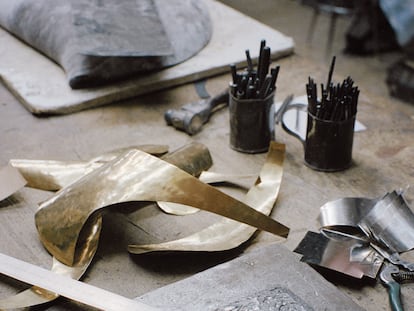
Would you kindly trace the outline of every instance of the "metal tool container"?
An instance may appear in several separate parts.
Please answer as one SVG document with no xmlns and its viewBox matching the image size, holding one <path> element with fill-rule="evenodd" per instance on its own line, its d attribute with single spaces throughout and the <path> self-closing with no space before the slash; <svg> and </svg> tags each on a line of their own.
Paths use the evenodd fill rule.
<svg viewBox="0 0 414 311">
<path fill-rule="evenodd" d="M 232 148 L 238 151 L 246 153 L 258 153 L 267 151 L 271 140 L 274 140 L 275 134 L 274 126 L 275 122 L 274 92 L 263 99 L 256 98 L 254 99 L 239 99 L 230 94 L 229 108 L 230 114 L 230 144 Z"/>
</svg>

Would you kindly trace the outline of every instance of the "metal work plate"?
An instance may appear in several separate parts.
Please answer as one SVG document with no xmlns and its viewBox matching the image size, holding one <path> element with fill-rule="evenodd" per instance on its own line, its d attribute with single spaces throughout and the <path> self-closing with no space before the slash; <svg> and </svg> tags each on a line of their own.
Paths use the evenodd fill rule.
<svg viewBox="0 0 414 311">
<path fill-rule="evenodd" d="M 312 311 L 313 309 L 305 303 L 300 298 L 293 294 L 290 290 L 280 287 L 275 288 L 270 290 L 266 290 L 259 292 L 255 295 L 248 297 L 246 297 L 238 301 L 232 303 L 224 307 L 216 309 L 216 311 L 249 311 L 253 310 L 270 311 L 278 310 L 301 311 Z"/>
<path fill-rule="evenodd" d="M 247 310 L 337 310 L 348 311 L 364 310 L 346 296 L 308 265 L 299 261 L 298 257 L 282 245 L 278 244 L 271 244 L 257 249 L 228 262 L 219 265 L 183 280 L 153 291 L 136 299 L 146 304 L 162 309 L 167 309 L 171 311 L 202 310 L 210 311 Z M 285 303 L 282 307 L 281 302 Z"/>
</svg>

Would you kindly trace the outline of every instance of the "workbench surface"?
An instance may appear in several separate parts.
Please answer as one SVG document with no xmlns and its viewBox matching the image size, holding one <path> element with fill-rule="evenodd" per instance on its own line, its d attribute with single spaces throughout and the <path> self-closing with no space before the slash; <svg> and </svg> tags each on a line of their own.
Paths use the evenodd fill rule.
<svg viewBox="0 0 414 311">
<path fill-rule="evenodd" d="M 265 244 L 280 243 L 293 250 L 308 230 L 319 231 L 317 218 L 320 206 L 329 201 L 344 197 L 361 197 L 376 198 L 390 191 L 414 185 L 414 107 L 397 102 L 392 104 L 364 91 L 363 82 L 355 81 L 361 90 L 357 118 L 368 128 L 354 135 L 353 164 L 346 172 L 324 173 L 315 171 L 303 165 L 303 150 L 299 141 L 285 133 L 280 127 L 276 126 L 276 141 L 287 145 L 282 186 L 271 217 L 291 228 L 290 235 L 286 240 L 268 233 L 261 232 L 241 248 L 228 252 L 208 254 L 129 255 L 125 247 L 132 242 L 160 242 L 178 238 L 199 230 L 216 220 L 218 216 L 202 212 L 195 215 L 183 217 L 165 215 L 151 205 L 142 208 L 134 214 L 140 226 L 130 230 L 125 214 L 119 213 L 105 215 L 102 235 L 97 254 L 83 279 L 87 283 L 133 298 L 194 274 Z M 229 117 L 227 109 L 216 112 L 200 133 L 191 136 L 166 125 L 163 115 L 166 110 L 198 99 L 193 83 L 176 88 L 68 115 L 37 117 L 28 112 L 6 88 L 0 85 L 0 140 L 1 144 L 0 165 L 4 166 L 11 159 L 85 160 L 114 149 L 143 144 L 157 144 L 168 145 L 171 151 L 193 141 L 203 143 L 209 148 L 214 162 L 212 171 L 227 173 L 257 174 L 264 162 L 265 154 L 250 155 L 237 152 L 229 148 Z M 49 269 L 52 259 L 38 239 L 33 217 L 39 203 L 49 197 L 51 193 L 26 187 L 0 203 L 0 252 Z M 276 61 L 281 67 L 277 85 L 276 101 L 281 101 L 289 94 L 304 95 L 307 78 L 310 74 L 317 81 L 325 81 L 327 68 L 321 68 L 298 54 Z M 384 288 L 379 282 L 347 280 L 345 286 L 340 278 L 337 286 L 366 310 L 389 310 L 388 297 Z M 28 286 L 0 275 L 0 298 L 9 295 Z M 228 85 L 230 74 L 207 79 L 207 89 L 210 94 L 218 93 Z M 414 309 L 414 287 L 406 285 L 401 289 L 406 310 Z M 414 190 L 408 189 L 404 195 L 410 205 L 414 206 Z M 346 78 L 338 73 L 334 77 L 339 81 Z"/>
</svg>

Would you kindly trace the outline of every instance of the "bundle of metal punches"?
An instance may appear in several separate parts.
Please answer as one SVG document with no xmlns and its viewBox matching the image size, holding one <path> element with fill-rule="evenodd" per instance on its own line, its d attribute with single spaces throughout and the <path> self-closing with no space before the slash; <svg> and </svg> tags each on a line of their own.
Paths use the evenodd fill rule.
<svg viewBox="0 0 414 311">
<path fill-rule="evenodd" d="M 270 75 L 269 72 L 271 57 L 271 51 L 270 47 L 266 46 L 266 40 L 261 40 L 260 47 L 259 56 L 257 69 L 255 71 L 249 50 L 245 50 L 247 65 L 247 69 L 242 72 L 237 72 L 236 64 L 231 64 L 230 68 L 232 76 L 232 83 L 230 83 L 230 91 L 233 97 L 240 99 L 264 99 L 276 91 L 276 83 L 280 67 L 280 65 L 270 69 Z"/>
<path fill-rule="evenodd" d="M 354 86 L 351 77 L 347 77 L 341 84 L 334 85 L 332 82 L 332 76 L 335 64 L 335 55 L 332 60 L 327 82 L 326 87 L 322 82 L 321 87 L 321 100 L 318 102 L 317 86 L 311 77 L 308 78 L 308 82 L 306 85 L 306 90 L 309 104 L 308 109 L 311 114 L 323 120 L 340 121 L 347 120 L 356 115 L 359 92 L 358 87 Z"/>
</svg>

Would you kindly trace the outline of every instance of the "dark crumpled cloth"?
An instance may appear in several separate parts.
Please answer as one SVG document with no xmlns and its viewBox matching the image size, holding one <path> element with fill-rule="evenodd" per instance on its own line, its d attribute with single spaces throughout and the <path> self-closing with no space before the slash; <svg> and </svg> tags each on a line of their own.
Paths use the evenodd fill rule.
<svg viewBox="0 0 414 311">
<path fill-rule="evenodd" d="M 0 0 L 0 25 L 7 30 L 56 62 L 64 69 L 70 86 L 75 89 L 97 86 L 147 72 L 169 67 L 184 61 L 199 52 L 211 39 L 212 27 L 207 7 L 202 0 L 30 0 Z"/>
</svg>

